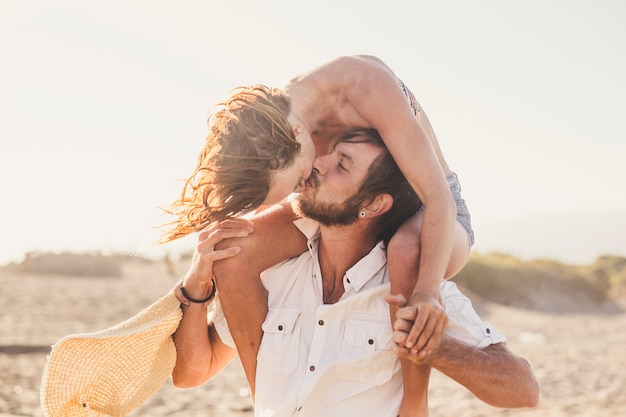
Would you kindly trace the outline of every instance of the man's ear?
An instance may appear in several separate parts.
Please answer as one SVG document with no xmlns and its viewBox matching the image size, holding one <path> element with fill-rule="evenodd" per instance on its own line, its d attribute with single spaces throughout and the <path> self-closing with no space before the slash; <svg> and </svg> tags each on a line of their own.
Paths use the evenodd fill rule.
<svg viewBox="0 0 626 417">
<path fill-rule="evenodd" d="M 378 194 L 372 202 L 363 208 L 362 211 L 366 213 L 366 217 L 375 217 L 383 214 L 390 210 L 393 204 L 393 197 L 388 194 Z"/>
</svg>

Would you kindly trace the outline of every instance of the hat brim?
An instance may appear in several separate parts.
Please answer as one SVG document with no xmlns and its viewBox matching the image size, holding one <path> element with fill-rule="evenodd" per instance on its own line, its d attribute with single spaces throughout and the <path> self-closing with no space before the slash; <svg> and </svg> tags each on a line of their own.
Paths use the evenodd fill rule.
<svg viewBox="0 0 626 417">
<path fill-rule="evenodd" d="M 43 373 L 40 399 L 44 417 L 59 417 L 124 416 L 142 403 L 162 386 L 170 376 L 176 361 L 176 351 L 172 336 L 182 317 L 179 300 L 170 293 L 133 317 L 115 326 L 99 332 L 66 336 L 53 346 Z"/>
</svg>

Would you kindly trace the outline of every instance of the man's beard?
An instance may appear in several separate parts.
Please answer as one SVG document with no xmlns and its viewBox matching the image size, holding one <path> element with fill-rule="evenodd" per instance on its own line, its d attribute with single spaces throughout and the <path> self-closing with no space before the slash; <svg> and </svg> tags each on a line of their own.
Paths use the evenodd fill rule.
<svg viewBox="0 0 626 417">
<path fill-rule="evenodd" d="M 353 195 L 342 202 L 335 202 L 327 203 L 315 201 L 315 197 L 306 198 L 302 192 L 293 202 L 292 206 L 296 215 L 313 219 L 325 226 L 346 226 L 352 224 L 358 220 L 358 213 L 362 202 Z M 309 180 L 317 187 L 318 183 L 317 178 L 313 177 Z"/>
</svg>

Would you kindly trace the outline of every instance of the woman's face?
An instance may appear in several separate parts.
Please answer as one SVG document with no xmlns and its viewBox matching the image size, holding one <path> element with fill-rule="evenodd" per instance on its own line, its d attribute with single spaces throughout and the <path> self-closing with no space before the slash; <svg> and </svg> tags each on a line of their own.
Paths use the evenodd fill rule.
<svg viewBox="0 0 626 417">
<path fill-rule="evenodd" d="M 274 204 L 279 202 L 292 193 L 302 192 L 304 185 L 304 181 L 311 175 L 313 161 L 315 157 L 315 147 L 311 135 L 298 119 L 292 115 L 288 118 L 291 122 L 297 141 L 301 144 L 301 149 L 292 164 L 285 169 L 274 171 L 271 176 L 270 183 L 270 189 L 266 198 L 263 203 L 265 205 Z"/>
</svg>

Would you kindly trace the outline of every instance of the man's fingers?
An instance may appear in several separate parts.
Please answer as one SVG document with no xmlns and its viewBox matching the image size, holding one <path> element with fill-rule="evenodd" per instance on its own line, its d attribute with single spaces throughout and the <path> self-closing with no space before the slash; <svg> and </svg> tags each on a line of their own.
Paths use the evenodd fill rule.
<svg viewBox="0 0 626 417">
<path fill-rule="evenodd" d="M 424 329 L 426 325 L 428 319 L 428 315 L 421 312 L 416 309 L 417 315 L 411 330 L 407 338 L 407 342 L 406 346 L 409 348 L 413 348 Z"/>
<path fill-rule="evenodd" d="M 447 316 L 441 317 L 431 316 L 429 319 L 427 324 L 415 344 L 411 350 L 411 353 L 418 354 L 422 357 L 427 355 L 438 346 L 448 321 Z"/>
<path fill-rule="evenodd" d="M 420 356 L 411 354 L 409 350 L 402 345 L 392 345 L 392 349 L 399 359 L 407 359 L 417 364 L 425 364 L 426 362 L 424 358 Z"/>
<path fill-rule="evenodd" d="M 437 324 L 435 317 L 429 316 L 423 326 L 423 327 L 419 332 L 411 349 L 412 353 L 416 354 L 423 350 L 426 345 L 428 344 L 432 337 Z M 416 326 L 414 326 L 409 335 L 409 340 L 411 340 L 411 336 L 416 333 Z"/>
<path fill-rule="evenodd" d="M 407 333 L 403 331 L 394 330 L 392 333 L 392 337 L 394 344 L 398 346 L 403 347 L 405 346 L 405 344 Z"/>
<path fill-rule="evenodd" d="M 427 312 L 424 324 L 421 329 L 417 329 L 417 321 L 409 335 L 409 341 L 412 341 L 411 336 L 418 335 L 411 350 L 413 353 L 417 353 L 425 349 L 428 344 L 434 348 L 438 343 L 438 339 L 443 331 L 443 329 L 447 323 L 447 316 L 441 309 L 434 309 L 430 307 Z M 438 337 L 434 341 L 432 337 Z M 418 318 L 422 314 L 418 313 Z"/>
<path fill-rule="evenodd" d="M 412 321 L 411 321 L 398 318 L 394 321 L 393 326 L 393 330 L 395 331 L 402 332 L 404 333 L 406 338 L 412 327 L 413 323 Z"/>
<path fill-rule="evenodd" d="M 404 307 L 399 309 L 396 313 L 396 319 L 400 319 L 409 321 L 413 321 L 417 318 L 418 314 L 417 308 L 413 307 Z"/>
<path fill-rule="evenodd" d="M 387 302 L 391 307 L 401 308 L 405 306 L 407 302 L 406 298 L 403 295 L 399 294 L 389 294 L 385 296 L 386 303 Z"/>
<path fill-rule="evenodd" d="M 425 346 L 417 352 L 420 357 L 424 357 L 428 355 L 437 348 L 441 340 L 444 328 L 442 324 L 436 328 L 431 335 L 427 342 Z"/>
</svg>

